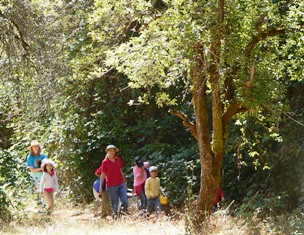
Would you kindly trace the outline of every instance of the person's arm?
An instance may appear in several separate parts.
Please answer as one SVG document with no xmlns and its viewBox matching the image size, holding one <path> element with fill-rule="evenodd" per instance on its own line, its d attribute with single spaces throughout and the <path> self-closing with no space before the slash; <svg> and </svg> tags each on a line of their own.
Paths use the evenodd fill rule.
<svg viewBox="0 0 304 235">
<path fill-rule="evenodd" d="M 39 172 L 44 170 L 41 168 L 35 168 L 32 166 L 27 167 L 31 170 L 30 171 L 34 173 L 35 172 Z"/>
<path fill-rule="evenodd" d="M 158 196 L 160 196 L 162 192 L 161 189 L 160 184 L 160 180 L 157 176 L 157 184 L 158 192 L 159 190 Z"/>
<path fill-rule="evenodd" d="M 43 190 L 44 184 L 46 180 L 45 176 L 45 172 L 42 176 L 40 183 L 40 190 L 42 197 L 43 195 Z"/>
<path fill-rule="evenodd" d="M 58 178 L 56 174 L 57 173 L 53 173 L 55 174 L 55 188 L 57 192 L 60 192 L 58 180 Z"/>
<path fill-rule="evenodd" d="M 140 173 L 139 177 L 142 181 L 144 178 L 144 176 L 145 170 L 143 165 L 140 169 L 141 170 Z"/>
<path fill-rule="evenodd" d="M 126 180 L 124 174 L 122 170 L 122 168 L 120 168 L 121 173 L 125 183 L 126 183 Z M 126 185 L 126 189 L 128 189 L 127 184 Z"/>
<path fill-rule="evenodd" d="M 95 171 L 95 175 L 98 177 L 100 177 L 102 172 L 102 166 L 101 166 Z"/>
<path fill-rule="evenodd" d="M 145 193 L 148 199 L 149 198 L 154 198 L 154 194 L 152 190 L 151 189 L 150 182 L 148 179 L 145 184 Z"/>
<path fill-rule="evenodd" d="M 100 180 L 99 193 L 100 195 L 102 192 L 102 186 L 105 179 L 105 174 L 103 171 L 100 176 Z"/>
</svg>

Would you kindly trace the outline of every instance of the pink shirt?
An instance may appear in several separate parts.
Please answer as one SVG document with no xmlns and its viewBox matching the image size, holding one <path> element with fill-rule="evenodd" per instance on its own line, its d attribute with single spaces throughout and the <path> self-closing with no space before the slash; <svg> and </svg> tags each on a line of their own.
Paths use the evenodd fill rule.
<svg viewBox="0 0 304 235">
<path fill-rule="evenodd" d="M 106 176 L 106 186 L 109 187 L 116 186 L 121 184 L 125 182 L 123 176 L 121 172 L 121 168 L 123 167 L 123 164 L 120 158 L 116 156 L 114 158 L 114 162 L 113 162 L 106 157 L 103 161 L 102 164 L 102 169 Z"/>
<path fill-rule="evenodd" d="M 147 174 L 145 169 L 144 171 L 143 178 L 140 177 L 141 172 L 141 168 L 137 167 L 139 166 L 135 166 L 133 167 L 134 181 L 134 186 L 138 186 L 143 184 L 146 180 L 147 178 Z"/>
</svg>

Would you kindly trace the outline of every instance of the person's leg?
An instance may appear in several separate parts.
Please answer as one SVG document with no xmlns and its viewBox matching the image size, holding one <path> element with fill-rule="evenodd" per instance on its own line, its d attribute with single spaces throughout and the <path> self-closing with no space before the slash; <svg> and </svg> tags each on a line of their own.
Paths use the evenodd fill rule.
<svg viewBox="0 0 304 235">
<path fill-rule="evenodd" d="M 112 216 L 117 215 L 118 205 L 118 186 L 112 186 L 107 189 L 109 193 L 110 203 L 111 201 L 112 212 Z"/>
<path fill-rule="evenodd" d="M 211 212 L 215 213 L 218 209 L 218 205 L 216 204 L 214 204 L 213 207 L 213 211 Z"/>
<path fill-rule="evenodd" d="M 53 211 L 55 206 L 54 201 L 54 191 L 50 193 L 51 202 L 50 211 Z"/>
<path fill-rule="evenodd" d="M 140 210 L 145 209 L 145 196 L 143 191 L 137 196 L 139 196 L 140 202 L 139 208 Z"/>
<path fill-rule="evenodd" d="M 126 212 L 127 212 L 128 208 L 128 203 L 127 192 L 126 183 L 122 183 L 124 184 L 120 184 L 118 187 L 119 193 L 118 191 L 119 198 L 122 204 L 121 211 Z"/>
<path fill-rule="evenodd" d="M 147 201 L 148 209 L 147 209 L 149 214 L 153 212 L 154 206 L 154 199 L 147 199 Z"/>
<path fill-rule="evenodd" d="M 109 195 L 108 191 L 107 190 L 103 190 L 101 194 L 102 200 L 102 215 L 105 216 L 109 215 L 110 213 Z"/>
<path fill-rule="evenodd" d="M 94 197 L 98 203 L 99 201 L 100 203 L 101 198 L 100 200 L 99 194 L 93 187 L 93 193 Z"/>
<path fill-rule="evenodd" d="M 40 188 L 40 179 L 39 181 L 38 177 L 33 177 L 32 175 L 31 180 L 32 178 L 33 188 L 34 193 L 36 196 L 37 206 L 40 207 L 44 208 L 45 206 L 45 201 L 43 197 L 41 197 Z"/>
<path fill-rule="evenodd" d="M 143 184 L 142 185 L 143 198 L 144 200 L 142 201 L 144 201 L 143 205 L 143 209 L 146 209 L 147 207 L 147 198 L 145 192 L 145 183 Z"/>
<path fill-rule="evenodd" d="M 46 208 L 50 211 L 52 211 L 54 209 L 54 205 L 53 192 L 50 193 L 46 191 L 44 191 L 43 196 L 44 194 L 44 199 L 48 207 Z"/>
<path fill-rule="evenodd" d="M 155 200 L 155 210 L 157 214 L 159 214 L 161 210 L 160 207 L 160 200 L 158 196 Z"/>
</svg>

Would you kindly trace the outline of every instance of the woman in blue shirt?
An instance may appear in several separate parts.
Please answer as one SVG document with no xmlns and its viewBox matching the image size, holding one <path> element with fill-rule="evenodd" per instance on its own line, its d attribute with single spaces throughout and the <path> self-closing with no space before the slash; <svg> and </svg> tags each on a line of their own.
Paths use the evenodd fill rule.
<svg viewBox="0 0 304 235">
<path fill-rule="evenodd" d="M 47 159 L 47 157 L 42 151 L 40 143 L 36 140 L 35 140 L 33 141 L 32 141 L 29 149 L 29 153 L 27 157 L 27 166 L 31 172 L 30 174 L 34 180 L 37 191 L 39 191 L 39 187 L 41 178 L 43 173 L 43 169 L 41 167 L 41 162 L 43 159 Z"/>
</svg>

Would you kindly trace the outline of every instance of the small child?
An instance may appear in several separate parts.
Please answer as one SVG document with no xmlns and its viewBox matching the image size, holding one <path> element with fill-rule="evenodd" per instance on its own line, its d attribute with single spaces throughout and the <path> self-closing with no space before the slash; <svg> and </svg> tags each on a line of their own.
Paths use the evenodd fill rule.
<svg viewBox="0 0 304 235">
<path fill-rule="evenodd" d="M 160 187 L 160 180 L 157 176 L 157 167 L 155 166 L 151 166 L 149 169 L 150 174 L 150 178 L 147 179 L 145 183 L 145 191 L 147 199 L 148 209 L 148 215 L 150 214 L 155 210 L 158 215 L 160 212 L 160 200 L 159 198 L 161 190 Z"/>
<path fill-rule="evenodd" d="M 40 183 L 40 190 L 41 194 L 45 201 L 48 206 L 47 210 L 49 214 L 50 212 L 54 211 L 54 191 L 56 191 L 60 193 L 57 175 L 56 174 L 54 170 L 54 162 L 50 160 L 45 160 L 47 161 L 42 161 L 42 163 L 41 167 L 42 167 L 44 172 L 43 173 Z"/>
<path fill-rule="evenodd" d="M 142 161 L 141 157 L 137 156 L 136 158 L 135 156 L 133 170 L 134 180 L 133 189 L 135 194 L 138 195 L 138 196 L 140 200 L 139 210 L 145 210 L 147 206 L 147 199 L 145 193 L 145 182 L 147 178 L 147 174 L 148 175 L 145 167 L 145 163 Z"/>
</svg>

